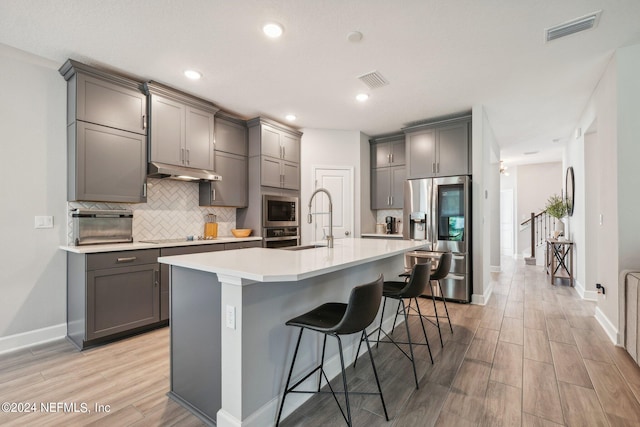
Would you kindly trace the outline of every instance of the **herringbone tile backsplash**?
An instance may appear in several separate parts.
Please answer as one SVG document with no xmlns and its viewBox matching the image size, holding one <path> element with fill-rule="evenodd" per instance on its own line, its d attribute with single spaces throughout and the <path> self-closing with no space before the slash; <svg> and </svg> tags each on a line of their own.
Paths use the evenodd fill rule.
<svg viewBox="0 0 640 427">
<path fill-rule="evenodd" d="M 83 202 L 68 202 L 68 211 L 76 208 L 99 209 L 128 209 L 134 211 L 133 228 L 133 236 L 135 241 L 141 240 L 182 238 L 189 235 L 202 236 L 204 232 L 205 216 L 210 213 L 217 215 L 218 231 L 218 236 L 231 236 L 231 229 L 235 228 L 236 222 L 236 208 L 204 207 L 199 207 L 198 183 L 156 179 L 147 178 L 147 203 L 134 204 L 118 203 Z M 68 215 L 67 240 L 69 245 L 73 244 L 71 215 Z"/>
</svg>

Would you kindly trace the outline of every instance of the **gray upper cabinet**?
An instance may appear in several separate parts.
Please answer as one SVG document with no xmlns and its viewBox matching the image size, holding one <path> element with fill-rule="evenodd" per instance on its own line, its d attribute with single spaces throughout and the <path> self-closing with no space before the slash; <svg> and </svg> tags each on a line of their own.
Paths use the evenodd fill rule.
<svg viewBox="0 0 640 427">
<path fill-rule="evenodd" d="M 144 86 L 150 98 L 149 120 L 150 128 L 150 161 L 201 169 L 214 169 L 214 117 L 218 108 L 208 102 L 154 82 L 147 82 Z"/>
<path fill-rule="evenodd" d="M 146 154 L 146 136 L 85 122 L 78 121 L 67 130 L 70 136 L 69 144 L 73 149 L 74 154 L 69 161 L 75 162 L 69 165 L 73 172 L 68 181 L 68 194 L 76 194 L 75 200 L 96 201 L 114 201 L 134 203 L 145 200 Z"/>
<path fill-rule="evenodd" d="M 199 206 L 220 206 L 241 208 L 247 206 L 248 200 L 248 146 L 246 122 L 221 112 L 215 116 L 215 171 L 222 176 L 222 181 L 201 181 L 199 185 Z"/>
<path fill-rule="evenodd" d="M 141 90 L 141 83 L 88 66 L 69 59 L 59 70 L 67 81 L 68 201 L 94 201 L 135 203 L 146 202 L 147 125 L 146 108 L 146 98 Z"/>
<path fill-rule="evenodd" d="M 248 153 L 247 127 L 245 122 L 239 119 L 220 114 L 216 114 L 215 121 L 215 150 L 247 157 Z"/>
<path fill-rule="evenodd" d="M 300 190 L 300 142 L 302 133 L 296 130 L 267 119 L 259 117 L 248 121 L 249 133 L 249 157 L 254 158 L 260 156 L 260 162 L 249 162 L 259 167 L 259 171 L 255 171 L 259 177 L 261 186 L 273 187 L 282 189 L 295 190 Z"/>
<path fill-rule="evenodd" d="M 408 179 L 429 177 L 446 176 L 467 175 L 471 173 L 470 160 L 470 118 L 467 117 L 448 121 L 428 124 L 405 129 L 406 137 L 406 152 L 408 167 L 407 175 Z"/>
<path fill-rule="evenodd" d="M 147 119 L 146 114 L 146 97 L 139 89 L 126 87 L 98 78 L 83 74 L 77 74 L 77 106 L 76 119 L 141 134 L 146 134 Z"/>
<path fill-rule="evenodd" d="M 377 138 L 370 140 L 371 154 L 371 209 L 395 209 L 403 207 L 403 185 L 406 178 L 405 157 L 405 139 L 404 135 L 393 135 Z"/>
<path fill-rule="evenodd" d="M 405 139 L 404 135 L 396 135 L 396 136 L 384 138 L 380 138 L 373 140 L 371 145 L 372 151 L 372 168 L 375 168 L 391 166 L 399 166 L 405 164 Z"/>
</svg>

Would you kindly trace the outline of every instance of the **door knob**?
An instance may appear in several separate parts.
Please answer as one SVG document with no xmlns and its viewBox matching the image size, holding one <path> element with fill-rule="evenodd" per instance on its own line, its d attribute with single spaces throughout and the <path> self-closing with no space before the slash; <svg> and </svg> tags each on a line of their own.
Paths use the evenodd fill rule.
<svg viewBox="0 0 640 427">
<path fill-rule="evenodd" d="M 345 231 L 345 236 L 349 236 L 350 234 L 350 232 L 349 231 Z"/>
</svg>

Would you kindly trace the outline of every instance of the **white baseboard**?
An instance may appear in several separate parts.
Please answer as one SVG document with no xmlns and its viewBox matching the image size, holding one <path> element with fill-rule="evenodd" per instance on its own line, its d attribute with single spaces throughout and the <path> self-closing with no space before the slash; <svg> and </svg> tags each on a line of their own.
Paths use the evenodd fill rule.
<svg viewBox="0 0 640 427">
<path fill-rule="evenodd" d="M 607 335 L 615 346 L 616 345 L 621 341 L 619 341 L 620 337 L 618 335 L 618 330 L 605 314 L 601 311 L 599 307 L 596 307 L 595 313 L 595 317 L 604 330 Z"/>
<path fill-rule="evenodd" d="M 471 303 L 471 304 L 482 305 L 486 305 L 486 304 L 489 300 L 492 294 L 493 285 L 490 283 L 486 284 L 487 289 L 485 289 L 483 294 L 472 294 Z"/>
<path fill-rule="evenodd" d="M 579 281 L 575 279 L 574 280 L 574 289 L 583 300 L 594 301 L 598 301 L 598 293 L 595 291 L 586 291 L 586 290 L 583 284 Z"/>
<path fill-rule="evenodd" d="M 10 352 L 55 340 L 60 339 L 65 337 L 67 332 L 67 326 L 65 322 L 61 324 L 52 326 L 5 337 L 0 337 L 0 354 L 6 353 Z"/>
</svg>

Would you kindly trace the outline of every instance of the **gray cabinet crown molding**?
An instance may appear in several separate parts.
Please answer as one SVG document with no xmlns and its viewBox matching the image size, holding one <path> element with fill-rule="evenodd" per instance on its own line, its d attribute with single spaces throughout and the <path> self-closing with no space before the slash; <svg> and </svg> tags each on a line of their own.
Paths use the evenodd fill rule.
<svg viewBox="0 0 640 427">
<path fill-rule="evenodd" d="M 206 110 L 216 114 L 220 109 L 213 103 L 198 97 L 162 84 L 154 81 L 148 81 L 143 84 L 143 88 L 146 95 L 157 95 L 175 100 L 176 101 L 189 105 L 196 108 Z"/>
<path fill-rule="evenodd" d="M 401 129 L 405 134 L 409 133 L 418 132 L 423 130 L 450 124 L 456 123 L 462 121 L 471 121 L 472 115 L 469 113 L 464 115 L 449 116 L 442 118 L 430 119 L 423 121 L 414 122 L 405 127 Z"/>
<path fill-rule="evenodd" d="M 247 121 L 247 127 L 253 127 L 265 124 L 269 125 L 277 129 L 277 130 L 289 133 L 297 137 L 301 137 L 303 134 L 303 132 L 291 127 L 282 124 L 276 121 L 262 117 L 257 117 Z"/>
<path fill-rule="evenodd" d="M 67 82 L 78 72 L 80 72 L 104 79 L 109 80 L 127 87 L 130 87 L 142 91 L 143 87 L 143 83 L 135 79 L 116 72 L 108 71 L 96 68 L 71 59 L 68 59 L 58 70 Z"/>
</svg>

